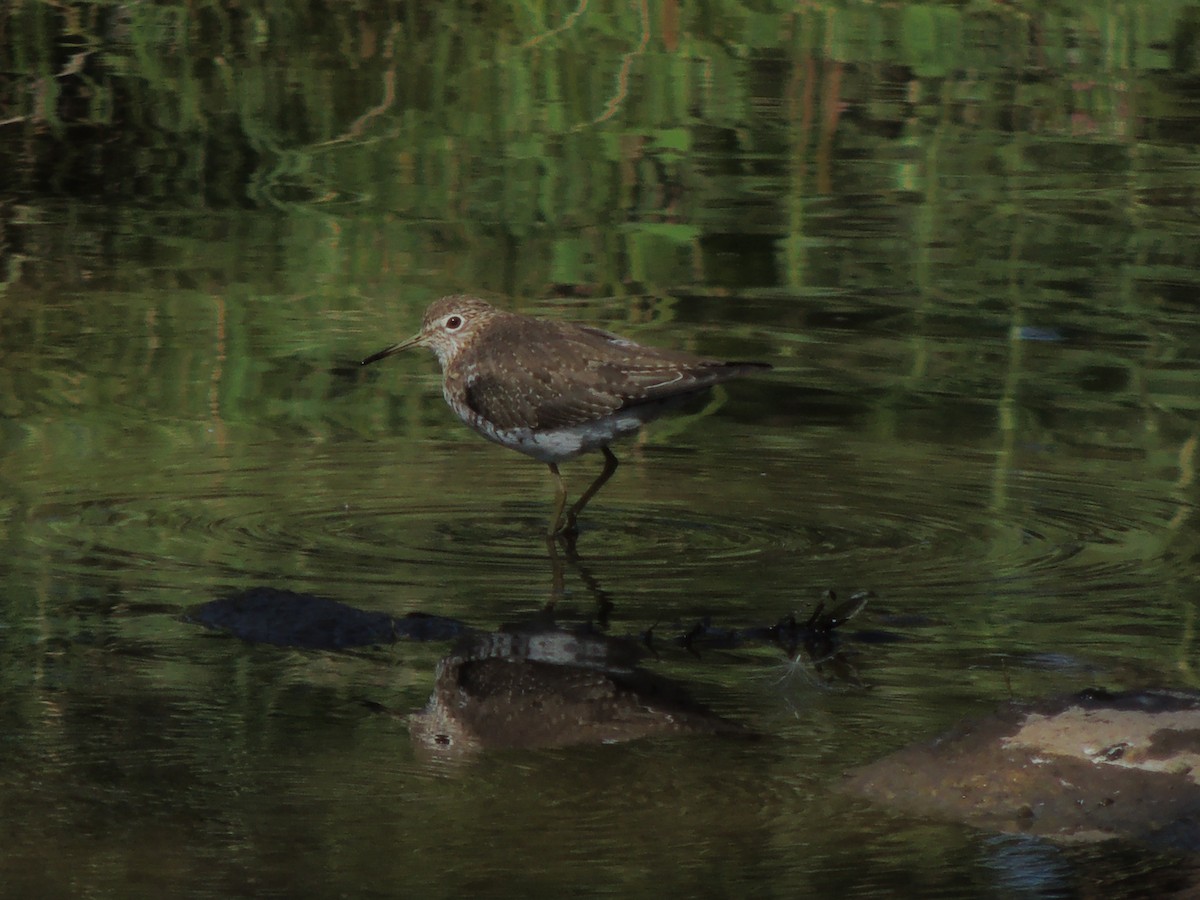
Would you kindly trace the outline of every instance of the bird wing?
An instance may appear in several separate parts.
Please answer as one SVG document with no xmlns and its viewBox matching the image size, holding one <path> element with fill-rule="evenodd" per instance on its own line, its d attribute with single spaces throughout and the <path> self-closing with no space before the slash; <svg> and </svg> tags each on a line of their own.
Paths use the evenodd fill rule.
<svg viewBox="0 0 1200 900">
<path fill-rule="evenodd" d="M 510 322 L 496 322 L 462 373 L 467 403 L 472 410 L 499 428 L 531 427 L 537 429 L 567 428 L 593 421 L 637 405 L 681 397 L 744 374 L 759 365 L 716 361 L 681 352 L 647 347 L 597 329 L 563 323 L 516 318 Z"/>
</svg>

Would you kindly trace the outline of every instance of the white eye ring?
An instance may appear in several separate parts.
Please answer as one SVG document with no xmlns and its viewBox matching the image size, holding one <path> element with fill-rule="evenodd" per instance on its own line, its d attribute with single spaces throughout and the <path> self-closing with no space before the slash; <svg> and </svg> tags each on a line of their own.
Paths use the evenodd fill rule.
<svg viewBox="0 0 1200 900">
<path fill-rule="evenodd" d="M 446 317 L 444 324 L 445 329 L 449 331 L 455 331 L 462 327 L 463 321 L 462 317 L 456 314 Z"/>
</svg>

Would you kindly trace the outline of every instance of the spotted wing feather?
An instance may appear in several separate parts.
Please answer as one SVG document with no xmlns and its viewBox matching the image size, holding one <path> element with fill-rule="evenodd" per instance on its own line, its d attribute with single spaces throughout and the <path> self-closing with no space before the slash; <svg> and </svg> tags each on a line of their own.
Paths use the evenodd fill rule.
<svg viewBox="0 0 1200 900">
<path fill-rule="evenodd" d="M 597 329 L 518 317 L 494 324 L 473 360 L 462 373 L 467 405 L 498 428 L 531 427 L 535 429 L 569 428 L 610 415 L 629 407 L 681 397 L 767 366 L 754 363 L 733 363 L 711 360 L 680 352 L 647 347 Z"/>
</svg>

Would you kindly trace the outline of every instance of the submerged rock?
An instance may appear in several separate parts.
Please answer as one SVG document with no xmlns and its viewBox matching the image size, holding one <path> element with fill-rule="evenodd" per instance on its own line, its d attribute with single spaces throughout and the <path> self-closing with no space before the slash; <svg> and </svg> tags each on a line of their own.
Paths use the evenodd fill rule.
<svg viewBox="0 0 1200 900">
<path fill-rule="evenodd" d="M 964 821 L 978 827 L 1007 832 L 1025 832 L 1058 840 L 1091 841 L 1124 837 L 1160 846 L 1200 851 L 1200 693 L 1159 690 L 1113 694 L 1096 691 L 1030 705 L 1012 705 L 990 718 L 961 725 L 932 743 L 906 748 L 851 773 L 844 788 L 907 813 Z"/>
</svg>

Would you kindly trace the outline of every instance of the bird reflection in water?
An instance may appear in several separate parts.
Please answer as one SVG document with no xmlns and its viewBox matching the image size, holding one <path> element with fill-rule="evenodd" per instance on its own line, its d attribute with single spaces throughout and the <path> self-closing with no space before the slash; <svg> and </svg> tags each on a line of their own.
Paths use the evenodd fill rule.
<svg viewBox="0 0 1200 900">
<path fill-rule="evenodd" d="M 826 609 L 823 603 L 806 621 L 789 616 L 773 625 L 727 628 L 705 620 L 689 627 L 653 629 L 626 636 L 607 635 L 591 624 L 559 624 L 548 609 L 529 620 L 488 633 L 451 618 L 415 612 L 397 617 L 314 596 L 263 586 L 203 604 L 187 612 L 183 619 L 257 643 L 338 651 L 403 642 L 452 642 L 455 646 L 437 665 L 433 692 L 425 708 L 406 717 L 417 746 L 446 756 L 462 756 L 489 749 L 562 747 L 577 744 L 612 743 L 652 737 L 703 735 L 754 738 L 754 729 L 718 713 L 692 697 L 686 686 L 648 670 L 642 662 L 669 652 L 701 664 L 710 650 L 766 645 L 778 647 L 790 658 L 806 660 L 829 678 L 843 679 L 852 669 L 837 631 L 866 605 L 866 594 Z"/>
<path fill-rule="evenodd" d="M 720 735 L 747 738 L 759 736 L 752 728 L 723 716 L 694 699 L 682 685 L 647 670 L 637 664 L 659 649 L 682 648 L 699 660 L 703 651 L 766 643 L 781 647 L 797 665 L 803 660 L 828 677 L 859 682 L 835 631 L 865 607 L 869 595 L 861 593 L 827 611 L 824 601 L 805 622 L 790 616 L 775 625 L 737 629 L 719 627 L 706 620 L 667 639 L 648 631 L 636 638 L 605 635 L 588 625 L 562 628 L 546 617 L 465 640 L 438 664 L 434 690 L 425 708 L 409 717 L 411 735 L 420 748 L 443 755 L 465 755 L 488 749 L 544 748 L 682 735 Z"/>
<path fill-rule="evenodd" d="M 634 641 L 606 636 L 585 626 L 570 629 L 532 624 L 474 637 L 438 663 L 434 690 L 426 707 L 409 718 L 411 734 L 417 745 L 438 753 L 464 754 L 486 749 L 559 747 L 580 744 L 621 742 L 645 737 L 690 734 L 751 736 L 754 732 L 698 703 L 680 685 L 636 665 L 644 652 Z"/>
</svg>

